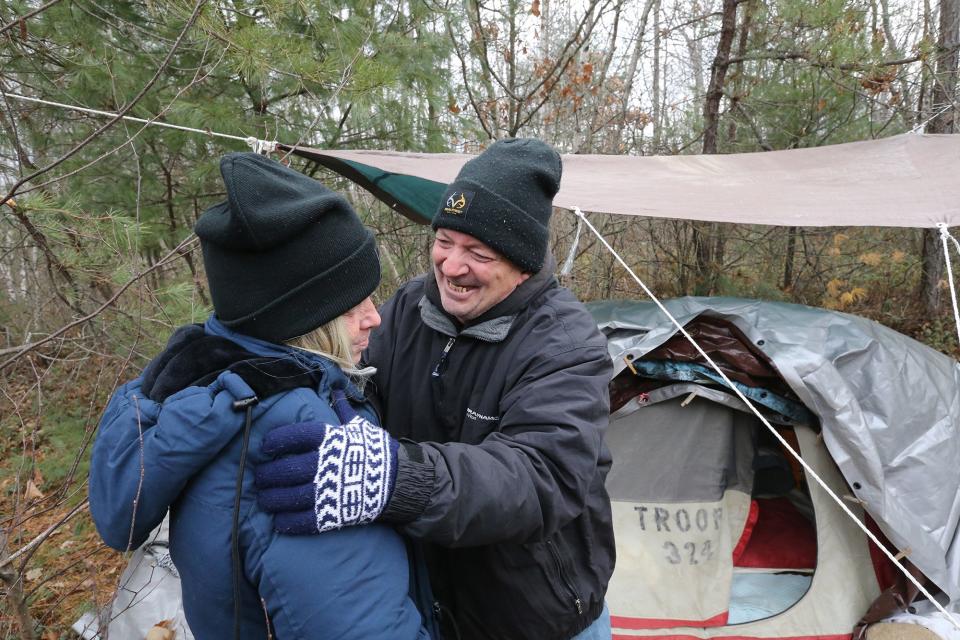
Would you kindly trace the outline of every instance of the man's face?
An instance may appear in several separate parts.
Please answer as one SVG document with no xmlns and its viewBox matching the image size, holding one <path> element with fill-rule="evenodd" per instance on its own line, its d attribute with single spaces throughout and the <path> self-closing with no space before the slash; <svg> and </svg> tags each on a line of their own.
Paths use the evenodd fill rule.
<svg viewBox="0 0 960 640">
<path fill-rule="evenodd" d="M 449 229 L 441 228 L 437 230 L 431 254 L 434 271 L 444 310 L 462 323 L 478 317 L 510 295 L 529 276 L 500 254 L 472 236 Z"/>
</svg>

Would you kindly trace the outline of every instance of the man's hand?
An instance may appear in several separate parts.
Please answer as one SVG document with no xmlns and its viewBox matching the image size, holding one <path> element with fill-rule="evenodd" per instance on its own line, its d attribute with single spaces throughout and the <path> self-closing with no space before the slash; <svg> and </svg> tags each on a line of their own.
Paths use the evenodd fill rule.
<svg viewBox="0 0 960 640">
<path fill-rule="evenodd" d="M 378 426 L 356 415 L 343 425 L 309 422 L 282 425 L 270 431 L 263 440 L 262 452 L 278 458 L 255 467 L 255 479 L 258 490 L 258 503 L 265 511 L 275 514 L 274 527 L 279 533 L 308 534 L 340 529 L 344 527 L 373 522 L 384 509 L 391 495 L 396 477 L 398 442 Z"/>
</svg>

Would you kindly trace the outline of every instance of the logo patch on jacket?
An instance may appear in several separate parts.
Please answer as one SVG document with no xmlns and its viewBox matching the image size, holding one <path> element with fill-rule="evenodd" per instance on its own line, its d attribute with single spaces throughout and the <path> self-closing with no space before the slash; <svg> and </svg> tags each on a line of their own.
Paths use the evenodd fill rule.
<svg viewBox="0 0 960 640">
<path fill-rule="evenodd" d="M 474 197 L 474 192 L 470 191 L 458 191 L 451 191 L 447 197 L 443 208 L 443 212 L 453 215 L 461 216 L 466 213 Z"/>
<path fill-rule="evenodd" d="M 466 408 L 466 418 L 476 421 L 493 422 L 499 422 L 499 416 L 485 415 L 470 408 Z"/>
</svg>

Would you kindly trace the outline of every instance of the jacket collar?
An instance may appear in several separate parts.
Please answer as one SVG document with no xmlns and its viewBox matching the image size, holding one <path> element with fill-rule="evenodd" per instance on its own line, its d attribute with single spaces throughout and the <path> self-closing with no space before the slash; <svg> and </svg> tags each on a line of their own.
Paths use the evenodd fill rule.
<svg viewBox="0 0 960 640">
<path fill-rule="evenodd" d="M 542 269 L 522 283 L 506 298 L 477 318 L 463 325 L 443 310 L 437 282 L 432 271 L 427 274 L 425 280 L 425 293 L 418 304 L 422 321 L 430 328 L 444 335 L 452 337 L 465 336 L 492 343 L 503 341 L 507 336 L 517 315 L 544 291 L 558 285 L 554 274 L 556 262 L 552 255 L 548 254 Z"/>
<path fill-rule="evenodd" d="M 218 336 L 229 340 L 257 356 L 291 360 L 295 362 L 304 370 L 320 374 L 320 389 L 343 389 L 347 396 L 354 400 L 364 400 L 364 395 L 337 364 L 326 358 L 314 353 L 286 345 L 266 341 L 234 331 L 221 323 L 215 314 L 211 314 L 203 326 L 204 332 L 208 335 Z"/>
</svg>

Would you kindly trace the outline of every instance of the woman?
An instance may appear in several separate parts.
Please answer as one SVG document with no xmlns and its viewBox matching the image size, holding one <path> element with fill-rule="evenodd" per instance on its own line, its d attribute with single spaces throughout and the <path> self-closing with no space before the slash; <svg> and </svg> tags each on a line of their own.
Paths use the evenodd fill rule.
<svg viewBox="0 0 960 640">
<path fill-rule="evenodd" d="M 315 181 L 255 153 L 225 155 L 220 164 L 228 199 L 206 210 L 197 223 L 215 313 L 203 324 L 180 328 L 141 376 L 116 390 L 101 421 L 92 456 L 89 487 L 91 514 L 105 543 L 122 551 L 139 546 L 171 507 L 170 552 L 181 575 L 185 614 L 197 640 L 230 638 L 289 638 L 426 639 L 421 617 L 409 594 L 411 579 L 404 540 L 389 527 L 373 524 L 307 538 L 276 534 L 271 517 L 256 507 L 252 467 L 265 460 L 259 443 L 267 431 L 281 424 L 311 422 L 321 428 L 360 425 L 371 456 L 359 481 L 365 495 L 386 495 L 395 472 L 395 455 L 356 383 L 363 374 L 355 369 L 370 332 L 381 321 L 369 297 L 379 283 L 380 268 L 372 234 L 364 228 L 347 202 Z M 377 505 L 374 499 L 358 514 L 359 522 L 372 522 Z"/>
</svg>

